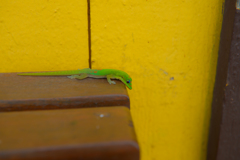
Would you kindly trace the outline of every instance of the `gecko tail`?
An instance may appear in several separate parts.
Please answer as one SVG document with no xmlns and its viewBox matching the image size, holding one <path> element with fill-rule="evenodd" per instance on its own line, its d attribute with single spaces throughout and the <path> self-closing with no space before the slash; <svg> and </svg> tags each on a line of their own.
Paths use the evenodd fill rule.
<svg viewBox="0 0 240 160">
<path fill-rule="evenodd" d="M 17 75 L 26 76 L 64 76 L 71 75 L 80 74 L 78 70 L 73 70 L 71 71 L 58 71 L 42 72 L 26 73 L 20 73 Z"/>
</svg>

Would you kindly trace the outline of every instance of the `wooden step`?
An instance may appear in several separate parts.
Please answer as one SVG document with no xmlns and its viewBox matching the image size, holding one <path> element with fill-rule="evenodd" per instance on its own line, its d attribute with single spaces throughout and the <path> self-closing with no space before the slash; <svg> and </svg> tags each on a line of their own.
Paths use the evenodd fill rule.
<svg viewBox="0 0 240 160">
<path fill-rule="evenodd" d="M 110 85 L 106 79 L 96 79 L 88 78 L 83 80 L 71 79 L 64 76 L 45 76 L 41 77 L 37 76 L 19 76 L 15 73 L 2 73 L 0 76 L 0 112 L 11 111 L 36 110 L 56 109 L 77 108 L 95 107 L 106 106 L 124 106 L 129 107 L 130 105 L 128 94 L 124 84 L 118 80 L 114 80 L 116 83 L 116 85 Z"/>
<path fill-rule="evenodd" d="M 7 159 L 22 160 L 20 159 L 29 160 L 51 160 L 55 159 L 68 160 L 82 159 L 83 160 L 91 160 L 95 159 L 102 160 L 139 160 L 139 149 L 135 134 L 129 109 L 124 106 L 117 106 L 115 107 L 104 107 L 94 108 L 72 109 L 51 110 L 35 111 L 11 112 L 0 112 L 0 159 L 3 160 Z M 119 85 L 116 88 L 123 86 Z"/>
</svg>

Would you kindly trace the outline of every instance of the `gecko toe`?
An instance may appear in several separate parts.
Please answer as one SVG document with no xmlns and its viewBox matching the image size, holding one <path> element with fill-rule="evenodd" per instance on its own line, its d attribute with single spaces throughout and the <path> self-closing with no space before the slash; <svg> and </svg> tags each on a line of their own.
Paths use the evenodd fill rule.
<svg viewBox="0 0 240 160">
<path fill-rule="evenodd" d="M 116 82 L 112 81 L 112 84 L 116 84 Z"/>
<path fill-rule="evenodd" d="M 68 78 L 73 79 L 75 78 L 72 76 L 67 76 Z"/>
</svg>

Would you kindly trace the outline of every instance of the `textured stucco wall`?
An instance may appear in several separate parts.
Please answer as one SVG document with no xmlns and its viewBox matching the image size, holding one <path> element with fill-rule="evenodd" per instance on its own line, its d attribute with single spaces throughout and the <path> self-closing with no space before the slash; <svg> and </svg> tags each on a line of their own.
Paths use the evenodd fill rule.
<svg viewBox="0 0 240 160">
<path fill-rule="evenodd" d="M 204 0 L 200 1 L 194 0 L 119 0 L 115 1 L 103 0 L 91 0 L 92 44 L 92 64 L 93 68 L 113 68 L 125 70 L 133 77 L 133 90 L 129 91 L 131 102 L 131 111 L 136 129 L 141 149 L 142 160 L 196 160 L 205 159 L 207 138 L 210 115 L 210 109 L 216 66 L 217 54 L 221 27 L 223 0 Z"/>
<path fill-rule="evenodd" d="M 55 70 L 61 70 L 81 68 L 88 68 L 88 44 L 87 21 L 87 1 L 71 0 L 73 1 L 55 0 L 0 0 L 0 61 L 1 59 L 0 68 L 0 72 L 38 71 Z"/>
<path fill-rule="evenodd" d="M 117 0 L 113 1 L 105 0 L 91 0 L 92 64 L 93 68 L 112 68 L 125 70 L 133 77 L 133 90 L 129 91 L 131 102 L 131 110 L 141 149 L 141 160 L 201 160 L 205 159 L 207 138 L 210 114 L 210 108 L 216 67 L 217 55 L 221 27 L 223 0 L 179 0 Z M 88 67 L 87 6 L 87 1 L 41 0 L 0 0 L 0 72 L 9 72 L 55 70 L 75 69 Z"/>
</svg>

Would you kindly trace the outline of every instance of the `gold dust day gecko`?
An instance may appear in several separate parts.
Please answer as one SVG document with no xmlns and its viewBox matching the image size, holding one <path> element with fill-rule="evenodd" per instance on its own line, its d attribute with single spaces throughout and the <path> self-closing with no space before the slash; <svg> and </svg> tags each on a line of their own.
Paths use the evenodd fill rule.
<svg viewBox="0 0 240 160">
<path fill-rule="evenodd" d="M 71 79 L 84 79 L 88 77 L 95 78 L 107 78 L 107 80 L 109 83 L 110 84 L 116 84 L 115 82 L 110 79 L 116 79 L 120 80 L 130 89 L 132 89 L 132 80 L 130 76 L 125 72 L 120 70 L 110 69 L 102 69 L 100 70 L 87 68 L 85 69 L 71 70 L 65 71 L 61 71 L 45 72 L 27 73 L 21 73 L 17 75 L 26 76 L 66 76 Z"/>
</svg>

